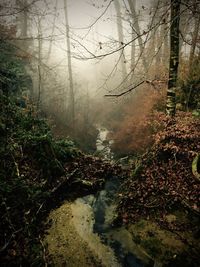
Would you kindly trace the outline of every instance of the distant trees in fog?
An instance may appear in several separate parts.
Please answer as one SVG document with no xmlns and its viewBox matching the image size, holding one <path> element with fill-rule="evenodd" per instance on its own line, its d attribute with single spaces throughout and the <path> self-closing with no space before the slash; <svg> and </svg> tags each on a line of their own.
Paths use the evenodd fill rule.
<svg viewBox="0 0 200 267">
<path fill-rule="evenodd" d="M 38 0 L 24 0 L 8 1 L 2 0 L 0 13 L 1 37 L 14 45 L 26 61 L 26 68 L 33 81 L 33 88 L 30 94 L 37 106 L 47 114 L 53 117 L 68 128 L 74 136 L 80 129 L 88 130 L 91 125 L 95 123 L 94 118 L 98 107 L 93 105 L 98 97 L 91 98 L 87 83 L 90 78 L 96 77 L 99 95 L 120 96 L 125 96 L 130 93 L 139 90 L 144 86 L 159 91 L 165 90 L 168 82 L 167 105 L 167 112 L 172 115 L 175 111 L 175 88 L 178 80 L 178 99 L 185 108 L 196 107 L 199 101 L 194 96 L 197 92 L 200 69 L 199 65 L 200 47 L 199 38 L 200 18 L 200 4 L 198 0 L 182 0 L 178 1 L 158 0 L 145 1 L 133 0 L 90 1 L 85 3 L 93 12 L 90 24 L 73 27 L 69 15 L 73 1 L 69 4 L 69 0 L 44 1 Z M 93 73 L 88 73 L 86 68 L 83 77 L 87 81 L 83 83 L 78 75 L 79 67 L 79 62 L 93 64 Z M 11 26 L 15 34 L 6 34 Z M 105 22 L 108 28 L 104 31 L 101 27 Z M 89 112 L 89 103 L 94 110 Z M 78 127 L 86 123 L 88 127 Z M 83 10 L 83 16 L 87 15 Z M 177 8 L 174 13 L 173 8 Z"/>
</svg>

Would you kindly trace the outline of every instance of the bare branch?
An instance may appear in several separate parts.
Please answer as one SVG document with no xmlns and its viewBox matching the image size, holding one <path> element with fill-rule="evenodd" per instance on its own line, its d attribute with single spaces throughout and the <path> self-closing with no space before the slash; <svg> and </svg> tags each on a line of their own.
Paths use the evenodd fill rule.
<svg viewBox="0 0 200 267">
<path fill-rule="evenodd" d="M 126 94 L 131 92 L 131 91 L 135 89 L 139 86 L 145 82 L 147 81 L 142 81 L 136 85 L 135 86 L 131 88 L 126 91 L 119 94 L 115 94 L 105 95 L 105 97 L 120 97 Z"/>
<path fill-rule="evenodd" d="M 20 14 L 18 13 L 25 12 L 23 11 L 30 9 L 28 8 L 37 2 L 41 0 L 34 0 L 29 4 L 20 9 L 16 8 L 15 9 L 17 10 L 10 13 L 4 14 L 0 14 L 0 17 L 10 16 Z M 11 8 L 10 6 L 9 10 Z"/>
<path fill-rule="evenodd" d="M 79 28 L 77 27 L 70 27 L 70 29 L 79 30 L 89 29 L 89 32 L 93 26 L 102 18 L 107 11 L 111 4 L 114 0 L 111 0 L 108 4 L 105 9 L 102 13 L 93 23 L 88 26 L 80 28 L 82 27 Z"/>
</svg>

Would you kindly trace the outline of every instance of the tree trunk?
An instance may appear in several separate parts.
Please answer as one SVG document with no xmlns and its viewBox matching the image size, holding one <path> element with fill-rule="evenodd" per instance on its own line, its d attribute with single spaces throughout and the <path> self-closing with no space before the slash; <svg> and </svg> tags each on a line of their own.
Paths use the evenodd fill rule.
<svg viewBox="0 0 200 267">
<path fill-rule="evenodd" d="M 123 29 L 121 15 L 120 9 L 120 5 L 118 0 L 115 0 L 114 2 L 117 18 L 117 25 L 118 35 L 119 47 L 121 47 L 124 43 Z M 125 62 L 125 60 L 126 62 L 124 53 L 122 50 L 122 54 L 120 60 L 121 67 L 122 73 L 122 79 L 125 80 L 127 75 L 126 67 Z"/>
<path fill-rule="evenodd" d="M 166 113 L 171 116 L 174 116 L 176 111 L 176 98 L 175 100 L 176 94 L 176 89 L 178 72 L 179 58 L 179 29 L 180 9 L 180 1 L 171 0 L 171 17 L 170 38 L 170 52 L 169 73 L 169 77 L 167 93 Z"/>
<path fill-rule="evenodd" d="M 164 20 L 162 25 L 161 26 L 161 37 L 163 44 L 162 43 L 161 54 L 161 62 L 165 69 L 167 70 L 168 66 L 167 62 L 169 61 L 169 26 L 170 26 L 168 22 L 167 23 L 168 19 L 168 0 L 165 0 L 161 3 L 163 3 L 162 13 L 166 15 L 164 16 L 163 20 Z M 166 22 L 164 24 L 164 21 Z"/>
<path fill-rule="evenodd" d="M 71 47 L 69 35 L 69 28 L 68 17 L 67 4 L 67 0 L 63 0 L 64 2 L 65 19 L 66 27 L 66 36 L 67 48 L 68 64 L 68 68 L 70 87 L 70 94 L 69 92 L 70 98 L 69 106 L 70 116 L 70 124 L 72 131 L 73 132 L 74 132 L 75 124 L 75 104 L 74 93 L 73 76 L 72 71 L 71 54 Z"/>
<path fill-rule="evenodd" d="M 58 0 L 56 0 L 55 6 L 55 10 L 53 22 L 51 35 L 50 40 L 49 46 L 47 54 L 47 64 L 51 56 L 52 46 L 53 41 L 53 37 L 55 30 L 55 25 L 57 13 Z"/>
<path fill-rule="evenodd" d="M 134 74 L 135 62 L 136 61 L 135 58 L 136 56 L 135 41 L 132 41 L 131 48 L 131 72 L 132 70 L 131 79 L 130 77 L 131 82 L 132 82 Z M 133 25 L 134 25 L 135 20 L 133 16 L 131 16 L 132 18 L 131 17 L 132 21 L 132 40 L 134 40 L 135 36 L 135 30 Z M 135 11 L 136 1 L 137 0 L 132 0 L 132 3 L 130 4 L 129 2 L 129 6 L 131 5 L 131 6 Z"/>
<path fill-rule="evenodd" d="M 165 23 L 164 25 L 163 30 L 163 41 L 162 54 L 162 58 L 161 56 L 162 63 L 165 68 L 166 70 L 168 66 L 166 63 L 167 61 L 168 63 L 169 57 L 169 38 L 168 34 Z"/>
<path fill-rule="evenodd" d="M 29 42 L 27 38 L 28 38 L 28 8 L 28 4 L 27 0 L 20 0 L 22 1 L 17 0 L 16 2 L 17 6 L 21 11 L 18 16 L 19 25 L 20 33 L 20 38 L 24 39 L 20 42 L 20 46 L 26 51 L 28 50 Z"/>
<path fill-rule="evenodd" d="M 195 51 L 197 43 L 199 33 L 200 23 L 200 16 L 197 18 L 195 18 L 195 25 L 194 30 L 192 36 L 192 43 L 190 51 L 189 62 L 189 67 L 191 71 L 188 72 L 192 72 L 192 66 L 195 53 Z"/>
<path fill-rule="evenodd" d="M 138 42 L 140 51 L 140 55 L 141 55 L 144 68 L 145 72 L 149 71 L 148 70 L 148 68 L 144 52 L 144 48 L 143 41 L 141 35 L 140 29 L 138 21 L 138 16 L 135 9 L 135 0 L 128 0 L 128 2 L 130 9 L 133 21 L 134 21 L 133 27 L 134 27 L 136 32 L 138 36 Z"/>
<path fill-rule="evenodd" d="M 42 58 L 42 35 L 41 22 L 41 18 L 39 18 L 38 21 L 38 90 L 37 105 L 37 109 L 39 109 L 41 101 L 42 82 L 41 66 Z"/>
<path fill-rule="evenodd" d="M 157 30 L 157 32 L 155 40 L 156 42 L 155 41 L 156 45 L 156 54 L 155 58 L 156 64 L 157 69 L 160 69 L 161 59 L 162 54 L 160 53 L 162 52 L 161 49 L 163 36 L 162 35 L 162 27 L 160 26 Z M 159 74 L 158 77 L 160 76 Z"/>
</svg>

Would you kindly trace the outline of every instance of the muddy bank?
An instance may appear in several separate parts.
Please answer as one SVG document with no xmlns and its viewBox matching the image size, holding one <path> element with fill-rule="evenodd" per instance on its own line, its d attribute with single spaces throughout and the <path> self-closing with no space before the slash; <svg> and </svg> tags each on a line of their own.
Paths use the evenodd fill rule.
<svg viewBox="0 0 200 267">
<path fill-rule="evenodd" d="M 120 266 L 117 261 L 111 249 L 105 245 L 102 244 L 99 236 L 93 233 L 92 213 L 89 206 L 84 204 L 79 200 L 78 200 L 73 203 L 66 202 L 59 208 L 51 212 L 48 218 L 48 221 L 51 225 L 48 230 L 48 234 L 45 236 L 44 241 L 45 244 L 48 248 L 48 262 L 54 266 L 87 267 L 98 267 L 106 266 L 110 267 L 114 266 L 116 267 Z"/>
<path fill-rule="evenodd" d="M 44 242 L 48 247 L 48 251 L 49 253 L 48 258 L 48 262 L 54 266 L 68 266 L 72 267 L 85 266 L 91 267 L 98 266 L 102 266 L 98 260 L 96 259 L 94 255 L 89 248 L 87 244 L 80 236 L 77 232 L 73 220 L 73 216 L 71 208 L 71 202 L 67 202 L 59 208 L 51 212 L 48 218 L 48 221 L 51 225 L 48 230 L 48 234 L 44 237 Z"/>
<path fill-rule="evenodd" d="M 51 266 L 86 267 L 117 267 L 124 266 L 128 267 L 143 266 L 195 266 L 190 260 L 188 252 L 188 246 L 185 242 L 186 238 L 194 245 L 194 238 L 190 240 L 190 233 L 185 231 L 173 233 L 167 229 L 162 229 L 156 224 L 150 221 L 142 220 L 135 224 L 131 224 L 127 227 L 115 227 L 107 229 L 100 234 L 94 233 L 95 218 L 92 204 L 96 199 L 91 195 L 86 198 L 80 198 L 73 202 L 65 202 L 62 206 L 57 209 L 52 211 L 48 217 L 48 221 L 51 225 L 44 239 L 44 243 L 48 248 L 48 262 Z M 184 221 L 183 213 L 178 215 L 169 215 L 167 218 L 170 223 L 179 220 Z M 192 246 L 189 246 L 191 255 L 194 253 Z M 198 250 L 198 242 L 195 246 Z"/>
</svg>

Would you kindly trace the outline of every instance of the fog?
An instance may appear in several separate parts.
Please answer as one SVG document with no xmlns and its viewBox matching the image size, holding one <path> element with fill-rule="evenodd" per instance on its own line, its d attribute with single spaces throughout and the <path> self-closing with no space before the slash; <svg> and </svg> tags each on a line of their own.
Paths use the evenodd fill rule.
<svg viewBox="0 0 200 267">
<path fill-rule="evenodd" d="M 77 79 L 77 83 L 86 83 L 92 93 L 96 93 L 108 91 L 114 89 L 120 82 L 121 68 L 116 65 L 116 70 L 112 70 L 119 59 L 120 53 L 115 52 L 108 57 L 104 57 L 95 59 L 95 56 L 105 55 L 111 51 L 115 51 L 118 47 L 118 38 L 117 34 L 116 13 L 113 3 L 108 1 L 78 1 L 68 1 L 68 15 L 70 34 L 73 72 Z M 47 1 L 47 3 L 39 1 L 36 2 L 34 7 L 35 11 L 30 15 L 29 28 L 29 36 L 37 39 L 38 33 L 38 21 L 40 19 L 43 43 L 42 59 L 44 60 L 51 41 L 52 43 L 52 52 L 49 61 L 52 67 L 57 68 L 59 72 L 63 71 L 62 76 L 66 76 L 68 67 L 66 42 L 64 9 L 63 0 L 58 0 L 55 6 L 56 1 Z M 131 38 L 131 31 L 128 27 L 127 21 L 130 16 L 124 9 L 120 9 L 123 22 L 124 32 L 124 42 L 130 42 Z M 129 70 L 129 67 L 131 43 L 124 51 L 126 54 L 126 62 L 124 63 Z M 145 9 L 148 9 L 149 1 L 141 1 L 138 5 L 138 11 L 141 6 L 145 5 Z M 147 21 L 148 17 L 145 17 L 146 11 L 140 18 L 141 25 L 145 25 L 145 19 Z M 108 76 L 112 72 L 116 75 L 105 84 Z M 54 27 L 52 38 L 50 37 L 52 33 L 52 27 Z M 37 47 L 37 40 L 33 42 Z"/>
<path fill-rule="evenodd" d="M 56 125 L 55 132 L 66 136 L 70 135 L 85 149 L 92 146 L 88 140 L 96 138 L 95 124 L 101 125 L 116 133 L 116 139 L 124 134 L 123 127 L 131 129 L 130 124 L 139 123 L 152 109 L 154 105 L 159 103 L 161 109 L 165 108 L 163 102 L 168 80 L 170 44 L 169 40 L 170 26 L 173 20 L 170 19 L 170 1 L 163 0 L 113 0 L 66 0 L 27 0 L 7 1 L 1 0 L 0 18 L 1 24 L 8 28 L 13 26 L 16 32 L 8 37 L 25 59 L 27 72 L 32 81 L 32 89 L 22 93 L 33 101 L 40 112 Z M 192 1 L 182 1 L 180 17 L 181 36 L 180 41 L 180 53 L 182 62 L 187 65 L 187 61 L 191 53 L 191 46 L 198 17 L 193 8 Z M 196 46 L 193 55 L 198 55 L 200 47 Z M 130 122 L 136 113 L 135 121 Z M 196 8 L 200 8 L 198 2 Z M 126 122 L 126 126 L 122 125 Z"/>
</svg>

